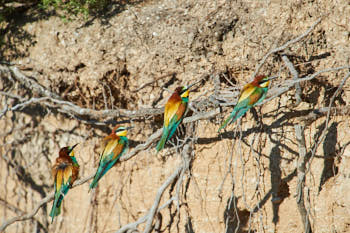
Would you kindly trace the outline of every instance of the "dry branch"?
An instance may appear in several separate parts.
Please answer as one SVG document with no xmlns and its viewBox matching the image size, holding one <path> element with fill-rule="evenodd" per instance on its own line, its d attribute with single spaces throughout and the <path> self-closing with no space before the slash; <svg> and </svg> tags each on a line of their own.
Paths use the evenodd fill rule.
<svg viewBox="0 0 350 233">
<path fill-rule="evenodd" d="M 263 101 L 262 103 L 256 105 L 262 105 L 267 102 L 268 102 L 273 99 L 288 91 L 292 88 L 292 86 L 298 83 L 311 80 L 315 78 L 319 75 L 324 73 L 338 71 L 348 69 L 350 69 L 350 66 L 339 66 L 341 67 L 328 68 L 317 72 L 303 78 L 300 78 L 296 80 L 292 79 L 284 80 L 286 81 L 280 85 L 282 86 L 275 87 L 270 90 L 269 93 L 270 96 Z"/>
<path fill-rule="evenodd" d="M 6 96 L 13 98 L 17 98 L 22 102 L 12 107 L 6 106 L 2 114 L 4 114 L 8 111 L 14 111 L 34 103 L 37 103 L 49 108 L 55 108 L 60 112 L 75 116 L 88 116 L 95 119 L 105 118 L 125 117 L 129 118 L 146 117 L 161 114 L 164 108 L 152 108 L 135 110 L 135 111 L 124 109 L 116 109 L 96 110 L 88 108 L 83 108 L 71 102 L 63 100 L 60 96 L 47 89 L 34 80 L 21 73 L 18 68 L 10 66 L 0 65 L 0 73 L 16 80 L 27 88 L 41 95 L 42 97 L 25 100 L 7 93 Z M 159 207 L 159 205 L 162 195 L 167 188 L 185 169 L 186 165 L 182 163 L 174 172 L 162 185 L 159 189 L 153 205 L 146 215 L 138 219 L 136 222 L 127 224 L 117 231 L 118 233 L 123 232 L 137 230 L 137 226 L 147 221 L 145 229 L 145 232 L 149 232 L 152 228 L 154 217 L 159 211 L 177 199 L 173 197 Z M 306 77 L 295 79 L 299 76 L 294 71 L 294 67 L 287 62 L 288 58 L 285 62 L 294 78 L 284 82 L 282 87 L 275 88 L 271 90 L 272 96 L 264 101 L 263 103 L 267 102 L 291 89 L 293 86 L 297 86 L 300 82 L 310 80 L 325 72 L 337 71 L 350 68 L 350 66 L 344 66 L 322 70 Z M 253 77 L 258 73 L 260 69 L 265 63 L 268 57 L 285 49 L 309 35 L 320 22 L 320 17 L 307 31 L 292 40 L 277 48 L 273 49 L 267 53 L 256 67 Z M 55 194 L 51 193 L 41 200 L 34 208 L 32 212 L 18 216 L 8 220 L 4 221 L 0 228 L 0 231 L 4 231 L 8 226 L 16 222 L 31 219 L 36 215 L 40 208 L 53 199 Z M 298 174 L 300 185 L 298 183 L 298 203 L 302 203 L 305 209 L 302 190 L 305 180 L 305 159 L 306 149 L 300 150 L 300 156 L 298 162 Z M 140 152 L 150 147 L 161 135 L 163 129 L 159 129 L 149 137 L 146 142 L 137 146 L 127 154 L 121 158 L 121 161 L 129 160 Z M 186 118 L 182 122 L 187 123 L 214 117 L 220 113 L 220 109 L 216 108 L 207 112 L 202 112 Z M 323 108 L 321 112 L 327 112 L 327 122 L 323 136 L 326 132 L 330 115 L 333 110 L 332 106 L 335 97 L 341 89 L 350 75 L 350 72 L 332 97 L 330 104 L 328 108 Z M 299 126 L 295 126 L 296 135 L 300 140 L 300 148 L 305 147 L 305 139 L 303 145 L 303 129 Z M 72 187 L 75 187 L 85 183 L 93 177 L 93 174 L 77 181 Z M 312 155 L 314 155 L 317 147 L 324 140 L 319 140 L 314 148 Z M 185 145 L 184 151 L 189 150 L 188 145 Z M 306 222 L 310 227 L 308 218 Z M 214 90 L 217 94 L 217 89 Z"/>
<path fill-rule="evenodd" d="M 181 172 L 187 168 L 185 167 L 189 165 L 184 162 L 183 162 L 179 168 L 167 179 L 167 181 L 163 183 L 163 184 L 158 190 L 154 203 L 148 213 L 147 221 L 144 233 L 148 233 L 151 231 L 152 227 L 152 223 L 154 219 L 155 214 L 158 209 L 159 203 L 163 194 L 165 190 L 175 179 L 175 178 L 179 176 Z M 183 152 L 183 154 L 188 154 L 189 152 L 190 147 L 187 143 L 184 147 Z"/>
<path fill-rule="evenodd" d="M 298 42 L 305 37 L 311 33 L 317 25 L 321 22 L 322 18 L 320 18 L 314 23 L 313 23 L 311 27 L 306 31 L 302 34 L 295 38 L 291 40 L 279 47 L 271 50 L 267 53 L 256 67 L 255 71 L 252 76 L 251 78 L 253 79 L 259 71 L 266 61 L 268 57 L 275 53 L 279 52 L 287 48 L 291 45 Z"/>
<path fill-rule="evenodd" d="M 4 222 L 1 226 L 0 228 L 0 232 L 2 232 L 10 225 L 18 221 L 22 221 L 30 219 L 34 217 L 42 206 L 54 199 L 54 192 L 52 192 L 44 198 L 36 205 L 31 213 L 26 214 L 18 216 L 15 217 L 5 221 Z M 94 173 L 90 175 L 81 179 L 74 183 L 73 188 L 75 187 L 83 184 L 94 177 Z"/>
<path fill-rule="evenodd" d="M 2 110 L 0 117 L 4 115 L 8 111 L 15 110 L 33 103 L 41 104 L 49 108 L 53 108 L 60 112 L 65 113 L 74 117 L 79 120 L 82 120 L 80 116 L 88 116 L 93 119 L 98 119 L 103 118 L 104 122 L 91 121 L 90 123 L 97 124 L 105 124 L 110 119 L 121 117 L 134 118 L 151 116 L 160 114 L 163 112 L 163 108 L 149 108 L 136 110 L 118 109 L 95 110 L 88 108 L 83 108 L 71 102 L 63 100 L 54 93 L 46 89 L 35 81 L 27 77 L 16 68 L 0 65 L 0 72 L 9 74 L 28 88 L 44 95 L 42 98 L 34 98 L 25 101 L 17 107 L 13 109 L 6 106 L 4 110 Z M 350 66 L 343 66 L 341 67 L 331 68 L 319 71 L 309 76 L 295 80 L 286 80 L 281 87 L 272 88 L 269 93 L 273 93 L 271 97 L 266 99 L 262 104 L 286 92 L 294 85 L 302 81 L 310 80 L 325 72 L 337 71 L 350 68 Z M 220 109 L 217 108 L 208 112 L 201 113 L 184 120 L 185 123 L 202 119 L 208 119 L 220 114 Z M 13 98 L 17 98 L 10 94 L 0 93 L 1 94 Z M 195 106 L 197 103 L 190 103 Z M 199 101 L 198 104 L 202 104 Z"/>
<path fill-rule="evenodd" d="M 309 218 L 308 213 L 305 207 L 304 198 L 305 175 L 306 171 L 306 164 L 308 159 L 307 156 L 304 131 L 304 126 L 300 126 L 298 123 L 294 128 L 295 128 L 295 133 L 299 148 L 299 155 L 297 165 L 297 174 L 298 178 L 297 193 L 297 197 L 296 199 L 298 207 L 304 227 L 305 233 L 310 233 L 311 231 L 310 221 Z"/>
<path fill-rule="evenodd" d="M 347 74 L 339 85 L 337 89 L 333 95 L 331 99 L 329 104 L 328 109 L 327 115 L 325 123 L 325 127 L 321 134 L 320 139 L 316 142 L 315 143 L 312 148 L 311 158 L 310 158 L 307 170 L 307 172 L 310 170 L 311 164 L 314 157 L 316 153 L 316 151 L 319 145 L 323 142 L 326 137 L 327 132 L 329 127 L 328 126 L 331 113 L 332 106 L 336 96 L 337 96 L 342 89 L 346 82 L 350 77 L 350 72 L 347 73 Z"/>
<path fill-rule="evenodd" d="M 307 158 L 307 154 L 306 150 L 305 141 L 304 130 L 305 126 L 295 125 L 295 129 L 296 137 L 299 147 L 299 154 L 297 171 L 298 179 L 297 194 L 297 198 L 298 208 L 301 215 L 304 226 L 304 229 L 306 233 L 312 232 L 311 229 L 308 211 L 306 210 L 304 200 L 304 194 L 303 190 L 305 185 L 305 178 L 306 174 L 310 169 L 312 161 L 316 153 L 318 147 L 324 140 L 326 134 L 328 130 L 328 125 L 332 108 L 333 103 L 335 98 L 343 87 L 350 76 L 350 71 L 344 78 L 333 95 L 330 101 L 327 112 L 327 117 L 325 123 L 325 127 L 321 134 L 320 138 L 314 144 L 312 147 L 311 156 L 310 158 Z"/>
<path fill-rule="evenodd" d="M 299 75 L 297 71 L 286 55 L 284 55 L 283 54 L 282 59 L 292 75 L 293 79 L 296 80 L 299 78 Z M 302 91 L 300 85 L 300 83 L 296 83 L 295 86 L 296 91 L 295 95 L 296 101 L 296 106 L 300 104 L 302 100 L 301 97 Z"/>
<path fill-rule="evenodd" d="M 8 226 L 18 221 L 22 221 L 30 219 L 34 217 L 40 208 L 48 202 L 49 202 L 54 199 L 54 194 L 53 192 L 41 200 L 31 213 L 26 214 L 14 217 L 3 222 L 3 223 L 0 228 L 0 232 L 5 230 Z M 130 159 L 140 152 L 146 149 L 151 145 L 161 136 L 162 130 L 163 129 L 160 129 L 150 136 L 146 142 L 137 146 L 132 150 L 120 159 L 120 161 L 125 161 Z M 81 185 L 85 183 L 94 177 L 94 173 L 90 175 L 81 179 L 74 183 L 73 188 L 77 186 Z M 190 119 L 186 122 L 191 122 L 195 120 Z M 189 149 L 184 149 L 185 152 Z M 187 119 L 186 117 L 184 120 Z M 185 147 L 183 148 L 186 148 L 186 144 Z"/>
<path fill-rule="evenodd" d="M 48 97 L 41 97 L 39 98 L 32 98 L 28 100 L 21 103 L 17 104 L 14 106 L 9 108 L 8 106 L 4 106 L 6 107 L 1 111 L 0 116 L 0 118 L 4 115 L 9 111 L 16 111 L 17 109 L 21 109 L 34 103 L 39 103 L 44 101 L 48 99 Z"/>
<path fill-rule="evenodd" d="M 138 225 L 142 224 L 142 223 L 146 222 L 146 226 L 144 232 L 145 233 L 149 233 L 152 229 L 152 225 L 154 218 L 155 215 L 162 209 L 166 206 L 171 204 L 177 198 L 172 198 L 168 200 L 165 204 L 160 207 L 158 207 L 162 196 L 164 192 L 169 186 L 169 185 L 173 183 L 176 178 L 181 174 L 183 170 L 186 170 L 186 166 L 189 166 L 184 161 L 175 171 L 161 186 L 158 190 L 155 200 L 152 206 L 148 212 L 147 213 L 147 214 L 141 217 L 136 221 L 132 223 L 130 223 L 120 228 L 116 233 L 122 233 L 132 231 L 138 231 L 137 229 Z M 190 147 L 188 144 L 185 144 L 183 152 L 184 154 L 189 153 Z"/>
<path fill-rule="evenodd" d="M 36 91 L 43 96 L 59 99 L 61 97 L 60 96 L 48 90 L 44 87 L 38 83 L 34 80 L 29 78 L 21 72 L 20 71 L 17 67 L 13 66 L 0 66 L 0 72 L 7 72 L 11 73 L 13 78 L 14 78 L 25 86 L 27 88 Z"/>
<path fill-rule="evenodd" d="M 0 231 L 4 231 L 7 227 L 15 222 L 27 220 L 33 218 L 40 208 L 45 204 L 53 199 L 54 194 L 52 193 L 46 197 L 41 200 L 31 213 L 15 217 L 11 219 L 5 221 L 0 228 Z M 154 143 L 161 135 L 163 129 L 160 129 L 150 136 L 146 142 L 137 146 L 131 151 L 126 155 L 121 158 L 121 161 L 126 161 L 133 157 L 141 151 L 146 149 Z M 183 122 L 186 123 L 193 122 L 199 120 L 205 119 L 209 119 L 220 113 L 219 108 L 217 108 L 208 112 L 200 113 L 190 117 L 185 118 Z M 344 79 L 331 99 L 330 104 L 328 108 L 323 108 L 318 111 L 323 112 L 328 111 L 327 118 L 327 126 L 329 118 L 332 109 L 331 106 L 336 96 L 344 85 L 346 81 L 350 76 L 350 72 Z M 16 105 L 10 109 L 14 110 L 25 106 L 35 102 L 37 103 L 41 103 L 46 100 L 52 100 L 52 97 L 43 97 L 41 98 L 32 98 L 32 99 Z M 337 67 L 339 68 L 334 68 L 323 70 L 302 79 L 298 79 L 295 83 L 306 80 L 310 80 L 318 75 L 323 72 L 336 71 L 343 69 L 350 68 L 348 67 Z M 93 175 L 87 177 L 79 180 L 72 186 L 75 187 L 84 183 L 91 179 Z M 65 104 L 68 106 L 73 106 L 74 109 L 76 106 L 78 111 L 79 107 L 73 104 L 67 101 L 60 101 L 55 99 L 56 102 Z M 314 155 L 318 146 L 323 140 L 319 140 L 316 146 L 313 147 L 314 149 L 312 154 Z M 293 86 L 294 82 L 290 82 L 290 87 Z M 90 111 L 92 109 L 86 109 L 86 111 Z M 321 135 L 325 135 L 326 130 L 325 132 Z"/>
<path fill-rule="evenodd" d="M 0 65 L 0 73 L 5 74 L 14 78 L 20 83 L 24 85 L 28 89 L 38 93 L 43 96 L 48 98 L 49 102 L 44 102 L 42 103 L 48 107 L 52 107 L 60 109 L 61 112 L 82 116 L 86 115 L 96 119 L 101 118 L 107 118 L 124 117 L 133 118 L 142 117 L 159 114 L 163 112 L 163 108 L 157 109 L 150 108 L 148 109 L 140 109 L 136 111 L 124 109 L 118 109 L 96 110 L 87 108 L 83 108 L 73 103 L 68 101 L 62 100 L 60 96 L 50 91 L 44 87 L 34 80 L 21 73 L 17 67 L 8 66 Z M 50 102 L 51 102 L 57 105 L 52 105 Z"/>
<path fill-rule="evenodd" d="M 155 200 L 151 208 L 146 215 L 140 218 L 135 222 L 125 225 L 119 229 L 116 233 L 120 233 L 127 232 L 131 230 L 136 232 L 138 225 L 139 225 L 147 221 L 147 226 L 149 221 L 153 221 L 155 213 L 159 210 L 158 206 L 162 196 L 167 187 L 172 183 L 181 172 L 184 168 L 184 166 L 182 163 L 175 171 L 162 185 L 159 189 Z M 145 231 L 145 233 L 147 229 L 146 227 Z"/>
</svg>

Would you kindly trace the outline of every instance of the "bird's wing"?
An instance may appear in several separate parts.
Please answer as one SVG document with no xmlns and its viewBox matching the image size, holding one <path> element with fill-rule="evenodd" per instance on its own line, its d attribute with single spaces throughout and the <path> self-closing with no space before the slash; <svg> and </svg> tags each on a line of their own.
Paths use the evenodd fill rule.
<svg viewBox="0 0 350 233">
<path fill-rule="evenodd" d="M 125 145 L 122 140 L 119 140 L 119 143 L 114 147 L 113 151 L 114 155 L 113 156 L 113 160 L 118 158 L 121 154 L 123 151 Z"/>
<path fill-rule="evenodd" d="M 184 115 L 186 110 L 186 105 L 188 104 L 184 103 L 181 103 L 178 107 L 176 114 L 176 115 L 178 119 L 176 120 L 180 120 Z"/>
<path fill-rule="evenodd" d="M 61 164 L 56 164 L 53 169 L 57 171 L 53 171 L 53 172 L 55 176 L 54 177 L 56 185 L 56 191 L 62 190 L 61 189 L 61 187 L 64 186 L 71 185 L 71 180 L 72 176 L 73 168 L 72 164 L 66 163 L 59 163 Z"/>
<path fill-rule="evenodd" d="M 116 148 L 118 145 L 119 140 L 117 139 L 112 139 L 108 141 L 103 151 L 102 155 L 101 160 L 107 159 Z"/>
<path fill-rule="evenodd" d="M 70 179 L 72 176 L 73 166 L 70 165 L 66 167 L 63 171 L 63 184 L 65 185 L 70 184 Z"/>
<path fill-rule="evenodd" d="M 80 168 L 77 166 L 73 166 L 72 171 L 72 175 L 71 184 L 73 184 L 78 177 L 79 176 L 79 172 Z"/>
<path fill-rule="evenodd" d="M 248 84 L 247 85 L 246 84 L 241 92 L 240 97 L 237 103 L 240 103 L 241 102 L 250 96 L 256 89 L 256 87 L 252 86 L 254 85 Z"/>
<path fill-rule="evenodd" d="M 173 102 L 167 101 L 169 102 L 165 105 L 164 120 L 164 126 L 167 127 L 168 127 L 170 122 L 174 116 L 178 111 L 179 109 L 180 104 L 181 106 L 181 101 Z"/>
<path fill-rule="evenodd" d="M 117 159 L 121 154 L 122 153 L 125 146 L 125 142 L 122 139 L 118 138 L 120 139 L 115 139 L 109 140 L 109 141 L 105 147 L 103 152 L 102 155 L 101 160 L 103 160 L 103 162 L 108 162 L 112 160 Z"/>
<path fill-rule="evenodd" d="M 262 93 L 261 89 L 255 89 L 257 90 L 250 95 L 250 100 L 249 104 L 252 105 L 256 104 L 261 98 L 263 95 L 263 91 Z"/>
</svg>

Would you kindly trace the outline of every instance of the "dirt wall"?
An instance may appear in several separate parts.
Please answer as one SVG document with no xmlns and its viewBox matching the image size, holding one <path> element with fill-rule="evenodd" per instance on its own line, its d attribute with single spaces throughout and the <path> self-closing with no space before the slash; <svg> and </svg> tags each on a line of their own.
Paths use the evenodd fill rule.
<svg viewBox="0 0 350 233">
<path fill-rule="evenodd" d="M 182 163 L 189 162 L 188 167 L 166 188 L 159 204 L 162 209 L 155 216 L 151 230 L 170 232 L 304 232 L 300 198 L 300 193 L 313 232 L 349 232 L 350 220 L 349 177 L 350 158 L 349 115 L 346 111 L 350 103 L 350 85 L 348 81 L 337 91 L 349 68 L 322 73 L 310 81 L 301 82 L 301 103 L 297 103 L 295 86 L 250 111 L 238 122 L 229 126 L 221 134 L 217 133 L 218 127 L 231 111 L 243 86 L 250 81 L 257 65 L 270 50 L 283 45 L 305 32 L 321 17 L 321 22 L 299 41 L 270 56 L 261 68 L 260 73 L 279 77 L 271 83 L 270 97 L 293 78 L 281 57 L 286 54 L 302 79 L 327 68 L 350 66 L 350 5 L 345 1 L 163 1 L 113 2 L 103 16 L 92 17 L 87 21 L 79 19 L 66 22 L 56 15 L 29 11 L 17 17 L 8 29 L 4 39 L 8 46 L 1 51 L 4 60 L 12 62 L 28 79 L 32 79 L 64 100 L 92 110 L 117 109 L 136 110 L 161 108 L 176 87 L 204 78 L 190 93 L 191 106 L 188 116 L 217 110 L 216 114 L 183 124 L 175 140 L 157 155 L 155 150 L 156 140 L 148 147 L 111 169 L 100 182 L 96 191 L 88 193 L 88 182 L 73 188 L 64 199 L 62 213 L 51 225 L 49 215 L 52 202 L 43 205 L 31 219 L 10 224 L 4 232 L 115 232 L 126 224 L 134 222 L 146 215 L 153 204 L 160 188 Z M 143 144 L 162 127 L 163 115 L 154 113 L 139 117 L 124 116 L 93 119 L 85 115 L 67 114 L 61 105 L 44 100 L 7 112 L 0 116 L 1 141 L 0 178 L 0 205 L 1 224 L 16 216 L 32 212 L 39 202 L 54 190 L 50 170 L 60 148 L 77 142 L 76 156 L 80 166 L 80 178 L 91 176 L 97 167 L 101 140 L 116 122 L 136 127 L 129 132 L 130 151 Z M 43 97 L 42 93 L 27 87 L 13 75 L 2 71 L 0 85 L 0 109 L 16 105 L 30 99 Z M 301 147 L 296 138 L 295 125 L 305 126 L 306 169 L 304 185 L 299 193 Z M 186 161 L 182 149 L 185 144 L 190 145 L 191 150 Z M 333 109 L 328 116 L 322 109 L 331 105 Z M 146 223 L 136 226 L 140 231 L 146 229 Z"/>
</svg>

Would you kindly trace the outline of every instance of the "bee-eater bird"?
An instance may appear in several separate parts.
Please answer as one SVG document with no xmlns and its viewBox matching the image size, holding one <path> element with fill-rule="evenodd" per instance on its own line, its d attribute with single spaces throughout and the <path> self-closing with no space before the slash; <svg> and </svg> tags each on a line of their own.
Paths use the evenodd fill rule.
<svg viewBox="0 0 350 233">
<path fill-rule="evenodd" d="M 192 85 L 180 87 L 177 87 L 167 102 L 165 106 L 164 117 L 163 131 L 162 136 L 156 147 L 157 152 L 163 149 L 166 142 L 172 137 L 176 130 L 178 126 L 184 118 L 186 112 L 189 99 L 189 88 L 195 84 L 194 82 Z"/>
<path fill-rule="evenodd" d="M 79 165 L 74 155 L 73 149 L 77 146 L 77 144 L 73 146 L 61 148 L 59 152 L 59 156 L 56 160 L 56 162 L 53 166 L 52 170 L 52 174 L 54 178 L 54 187 L 55 189 L 54 200 L 50 215 L 52 218 L 52 223 L 55 216 L 59 215 L 61 211 L 61 205 L 64 197 L 72 186 L 75 181 L 78 177 L 79 171 Z"/>
<path fill-rule="evenodd" d="M 225 128 L 228 123 L 232 123 L 245 114 L 249 109 L 258 104 L 262 102 L 265 98 L 267 93 L 270 80 L 274 78 L 268 78 L 267 76 L 261 75 L 257 75 L 251 83 L 246 84 L 240 94 L 239 100 L 230 115 L 224 122 L 219 129 L 218 132 Z"/>
<path fill-rule="evenodd" d="M 99 164 L 97 171 L 91 184 L 90 185 L 90 190 L 96 187 L 99 181 L 106 173 L 110 168 L 114 166 L 120 157 L 127 151 L 128 147 L 128 138 L 126 137 L 128 129 L 133 127 L 121 127 L 115 126 L 113 129 L 111 134 L 107 136 L 103 139 L 104 149 L 100 157 Z"/>
</svg>

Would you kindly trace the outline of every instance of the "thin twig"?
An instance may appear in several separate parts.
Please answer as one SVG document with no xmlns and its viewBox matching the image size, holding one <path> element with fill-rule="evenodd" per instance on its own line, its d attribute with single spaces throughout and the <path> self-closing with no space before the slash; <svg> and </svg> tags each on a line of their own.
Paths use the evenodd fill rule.
<svg viewBox="0 0 350 233">
<path fill-rule="evenodd" d="M 319 75 L 323 73 L 338 71 L 346 69 L 350 69 L 350 66 L 339 66 L 341 67 L 328 68 L 317 72 L 303 78 L 300 78 L 296 80 L 292 79 L 287 79 L 289 80 L 284 81 L 283 86 L 276 87 L 271 89 L 269 92 L 270 97 L 268 98 L 267 98 L 259 104 L 256 105 L 262 105 L 268 102 L 286 92 L 290 90 L 292 86 L 298 83 L 311 80 L 315 78 Z"/>
<path fill-rule="evenodd" d="M 8 226 L 18 221 L 22 221 L 27 220 L 33 218 L 40 208 L 46 203 L 52 200 L 53 200 L 54 194 L 55 193 L 50 193 L 50 194 L 41 200 L 31 213 L 23 215 L 17 216 L 8 220 L 4 221 L 0 228 L 0 232 L 5 230 Z M 131 151 L 120 159 L 120 161 L 125 161 L 130 159 L 140 152 L 144 150 L 154 143 L 161 135 L 162 131 L 162 129 L 160 129 L 150 136 L 146 142 L 137 146 Z M 86 183 L 86 182 L 94 177 L 94 173 L 90 175 L 81 179 L 74 183 L 73 188 L 82 184 Z"/>
<path fill-rule="evenodd" d="M 150 232 L 152 226 L 152 222 L 155 214 L 160 208 L 158 208 L 159 203 L 163 194 L 166 189 L 179 175 L 184 168 L 184 164 L 181 164 L 175 171 L 162 185 L 158 190 L 156 198 L 151 208 L 147 213 L 146 215 L 140 218 L 136 221 L 132 223 L 127 224 L 120 228 L 116 233 L 120 233 L 127 232 L 131 230 L 136 230 L 138 225 L 139 225 L 147 221 L 147 225 L 144 232 Z"/>
<path fill-rule="evenodd" d="M 175 178 L 179 176 L 185 168 L 186 167 L 186 163 L 184 161 L 181 166 L 168 178 L 166 182 L 163 183 L 163 184 L 158 190 L 154 203 L 148 213 L 148 218 L 144 232 L 144 233 L 148 233 L 151 231 L 152 227 L 152 223 L 156 212 L 158 208 L 159 203 L 163 194 L 165 190 L 175 179 Z M 184 154 L 189 153 L 190 146 L 187 143 L 184 147 L 183 152 Z"/>
<path fill-rule="evenodd" d="M 346 82 L 350 77 L 350 72 L 348 72 L 348 73 L 344 78 L 333 95 L 331 99 L 328 107 L 328 111 L 326 119 L 325 126 L 324 130 L 322 131 L 320 139 L 315 143 L 312 150 L 311 157 L 308 164 L 307 173 L 310 170 L 312 161 L 316 153 L 316 151 L 319 146 L 324 140 L 326 136 L 326 134 L 328 130 L 328 126 L 331 113 L 331 108 L 335 99 L 335 98 L 339 93 L 341 89 L 342 89 Z"/>
<path fill-rule="evenodd" d="M 299 75 L 297 71 L 294 67 L 292 63 L 285 54 L 284 56 L 283 54 L 282 59 L 292 75 L 293 79 L 296 80 L 299 78 Z M 300 83 L 296 83 L 295 86 L 296 91 L 295 94 L 296 101 L 295 105 L 298 106 L 301 102 L 302 101 L 301 97 L 302 91 L 300 85 Z"/>
<path fill-rule="evenodd" d="M 18 221 L 22 221 L 32 219 L 37 213 L 41 207 L 52 200 L 53 200 L 54 196 L 54 192 L 52 192 L 49 194 L 44 198 L 34 207 L 33 211 L 27 214 L 22 215 L 14 217 L 8 220 L 4 221 L 0 228 L 0 232 L 2 232 L 10 225 Z M 85 183 L 94 177 L 94 173 L 90 175 L 81 179 L 74 183 L 73 188 L 77 186 L 79 186 Z"/>
<path fill-rule="evenodd" d="M 161 79 L 165 78 L 169 76 L 173 76 L 177 73 L 173 72 L 172 72 L 167 74 L 166 74 L 159 77 L 153 79 L 152 81 L 145 83 L 139 87 L 132 91 L 133 92 L 137 92 L 149 85 L 150 85 L 155 82 Z"/>
<path fill-rule="evenodd" d="M 313 23 L 311 27 L 302 34 L 295 38 L 291 40 L 279 47 L 271 50 L 267 53 L 256 67 L 255 71 L 252 76 L 251 78 L 253 79 L 257 74 L 266 61 L 269 56 L 273 54 L 281 51 L 287 48 L 291 45 L 298 42 L 312 32 L 317 25 L 321 22 L 322 18 L 320 18 L 314 23 Z"/>
</svg>

